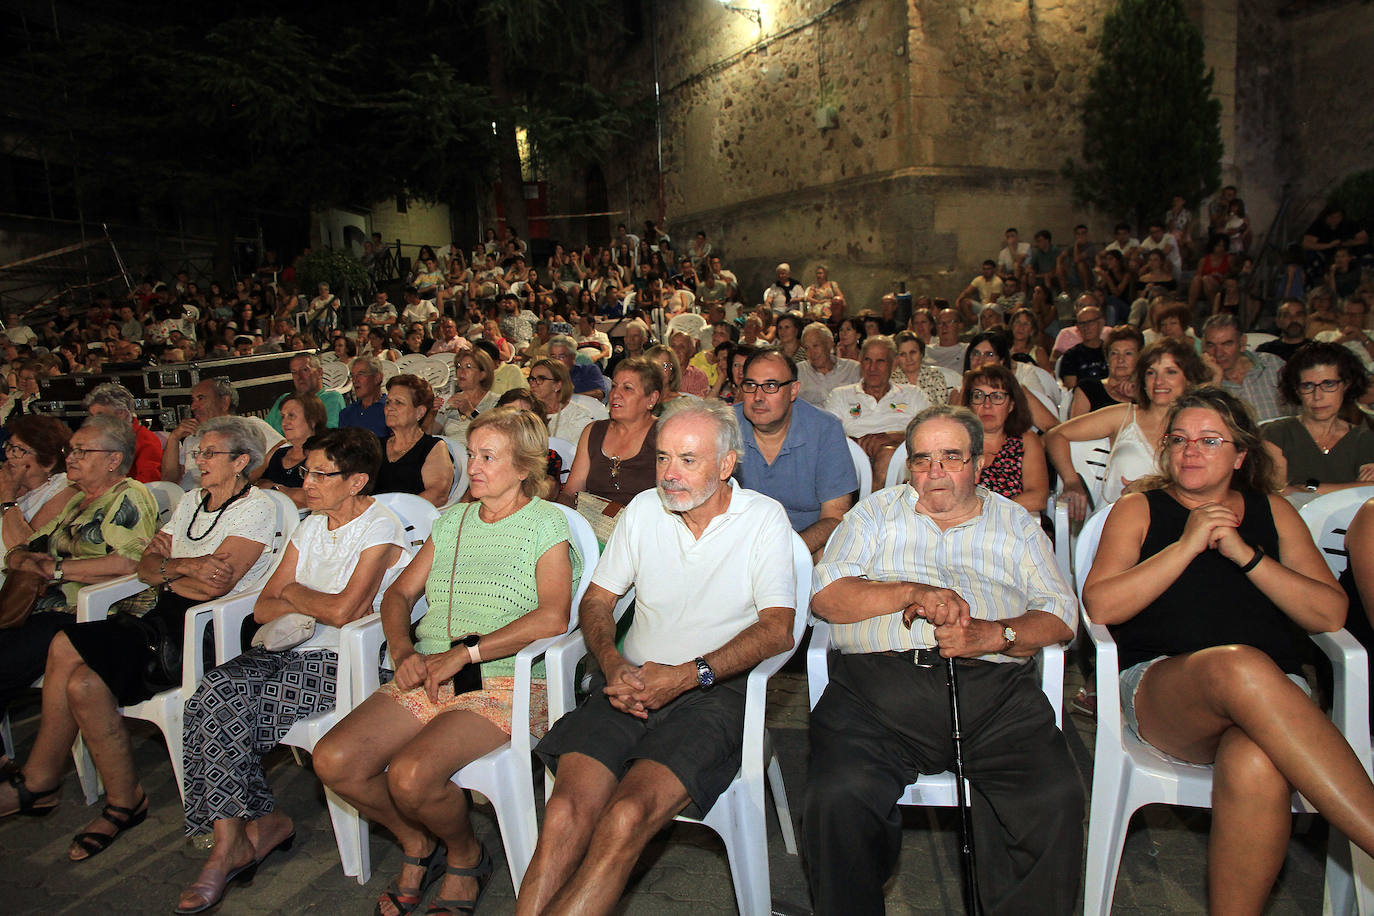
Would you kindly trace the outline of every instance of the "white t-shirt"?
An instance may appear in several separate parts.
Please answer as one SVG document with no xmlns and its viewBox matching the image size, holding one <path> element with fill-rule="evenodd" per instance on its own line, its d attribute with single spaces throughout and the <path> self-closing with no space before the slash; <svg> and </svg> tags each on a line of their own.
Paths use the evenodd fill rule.
<svg viewBox="0 0 1374 916">
<path fill-rule="evenodd" d="M 200 446 L 201 436 L 197 433 L 182 439 L 179 448 L 179 461 L 183 469 L 183 476 L 180 485 L 185 491 L 200 486 L 200 471 L 190 454 Z M 264 456 L 269 455 L 278 443 L 284 441 L 284 437 L 264 420 L 257 417 L 242 417 L 261 432 L 264 439 Z"/>
<path fill-rule="evenodd" d="M 962 374 L 964 354 L 967 347 L 966 343 L 962 342 L 946 347 L 933 342 L 926 347 L 925 361 L 932 365 L 941 367 Z"/>
<path fill-rule="evenodd" d="M 792 531 L 781 503 L 731 482 L 732 496 L 727 511 L 712 519 L 698 540 L 679 515 L 664 508 L 655 489 L 639 493 L 622 512 L 592 580 L 615 595 L 625 594 L 632 585 L 636 588 L 635 616 L 624 643 L 623 654 L 633 665 L 651 661 L 667 665 L 679 664 L 718 649 L 758 620 L 758 610 L 771 607 L 797 608 L 792 559 Z"/>
<path fill-rule="evenodd" d="M 1030 254 L 1030 242 L 1018 242 L 1016 253 L 1011 252 L 1009 247 L 1005 246 L 1000 250 L 997 259 L 997 268 L 999 273 L 1008 274 L 1014 272 L 1017 257 L 1021 258 L 1023 265 Z"/>
<path fill-rule="evenodd" d="M 247 494 L 228 504 L 221 516 L 219 511 L 208 511 L 202 508 L 205 491 L 198 487 L 184 495 L 161 530 L 172 535 L 172 558 L 183 558 L 207 556 L 217 551 L 227 537 L 234 536 L 241 537 L 269 547 L 277 527 L 275 503 L 259 488 L 250 488 Z M 260 587 L 265 581 L 273 562 L 271 550 L 265 549 L 227 594 L 233 595 Z"/>
<path fill-rule="evenodd" d="M 841 419 L 846 437 L 856 438 L 875 433 L 901 432 L 919 412 L 931 406 L 929 399 L 919 388 L 911 385 L 889 384 L 888 390 L 881 399 L 876 399 L 864 392 L 862 383 L 836 387 L 827 398 L 824 409 Z"/>
<path fill-rule="evenodd" d="M 401 548 L 400 558 L 386 571 L 372 604 L 375 611 L 383 594 L 413 555 L 402 522 L 390 509 L 374 499 L 373 504 L 355 519 L 332 531 L 328 530 L 328 518 L 322 513 L 310 514 L 295 530 L 291 538 L 298 551 L 295 581 L 315 591 L 334 594 L 343 592 L 366 549 L 381 545 L 395 545 Z"/>
<path fill-rule="evenodd" d="M 439 312 L 431 300 L 421 300 L 416 303 L 407 305 L 401 317 L 404 322 L 408 324 L 418 321 L 428 324 L 432 320 L 439 317 Z"/>
</svg>

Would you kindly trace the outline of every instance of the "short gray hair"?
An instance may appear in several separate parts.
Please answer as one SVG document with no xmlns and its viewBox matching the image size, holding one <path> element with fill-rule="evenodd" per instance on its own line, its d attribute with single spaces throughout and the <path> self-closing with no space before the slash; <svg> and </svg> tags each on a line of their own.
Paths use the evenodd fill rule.
<svg viewBox="0 0 1374 916">
<path fill-rule="evenodd" d="M 1237 334 L 1243 337 L 1238 319 L 1234 315 L 1226 313 L 1219 313 L 1211 316 L 1203 325 L 1201 331 L 1205 335 L 1210 329 L 1222 329 L 1231 328 L 1236 330 Z"/>
<path fill-rule="evenodd" d="M 136 407 L 134 397 L 130 391 L 121 384 L 110 382 L 106 382 L 95 387 L 84 399 L 83 404 L 87 408 L 98 405 L 123 412 L 132 420 L 135 415 Z"/>
<path fill-rule="evenodd" d="M 882 347 L 887 353 L 890 361 L 895 361 L 896 353 L 896 347 L 891 337 L 882 334 L 878 334 L 865 338 L 860 346 L 860 356 L 869 349 L 875 347 Z"/>
<path fill-rule="evenodd" d="M 205 380 L 213 394 L 219 398 L 228 400 L 230 413 L 236 411 L 239 404 L 239 392 L 228 377 L 219 376 Z"/>
<path fill-rule="evenodd" d="M 937 419 L 951 419 L 963 425 L 968 433 L 970 441 L 970 459 L 982 456 L 984 448 L 984 428 L 981 420 L 969 408 L 953 405 L 943 404 L 930 407 L 917 414 L 908 425 L 905 432 L 905 442 L 909 461 L 913 452 L 912 442 L 917 429 L 927 422 Z"/>
<path fill-rule="evenodd" d="M 726 452 L 733 452 L 738 459 L 743 454 L 743 442 L 737 416 L 733 408 L 718 400 L 701 400 L 688 397 L 680 397 L 667 404 L 656 426 L 659 436 L 669 422 L 682 418 L 699 417 L 707 419 L 716 425 L 716 460 L 723 460 Z"/>
<path fill-rule="evenodd" d="M 826 324 L 818 321 L 813 321 L 805 326 L 802 331 L 800 337 L 804 341 L 808 335 L 816 336 L 824 340 L 827 347 L 833 350 L 834 344 L 834 334 Z"/>
<path fill-rule="evenodd" d="M 222 436 L 225 440 L 227 450 L 236 455 L 248 455 L 250 460 L 242 475 L 247 476 L 250 471 L 261 464 L 265 456 L 266 447 L 262 432 L 253 422 L 246 418 L 235 416 L 222 416 L 211 419 L 200 425 L 198 432 L 202 439 L 206 435 L 212 433 Z"/>
<path fill-rule="evenodd" d="M 81 429 L 91 429 L 97 433 L 101 446 L 119 454 L 121 458 L 118 470 L 120 474 L 126 476 L 133 464 L 137 445 L 136 435 L 130 423 L 108 416 L 90 416 L 82 424 Z"/>
<path fill-rule="evenodd" d="M 563 346 L 569 349 L 573 354 L 577 354 L 577 343 L 571 336 L 560 334 L 551 337 L 548 342 L 547 346 L 550 352 L 554 346 Z"/>
<path fill-rule="evenodd" d="M 350 367 L 357 366 L 361 364 L 367 369 L 369 374 L 379 377 L 384 375 L 381 360 L 374 356 L 360 356 L 352 360 Z M 451 316 L 444 316 L 451 320 Z"/>
</svg>

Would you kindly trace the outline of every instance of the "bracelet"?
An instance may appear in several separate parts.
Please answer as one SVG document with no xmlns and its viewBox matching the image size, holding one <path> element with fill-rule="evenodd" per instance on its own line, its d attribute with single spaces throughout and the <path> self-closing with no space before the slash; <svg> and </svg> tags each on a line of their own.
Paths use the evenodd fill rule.
<svg viewBox="0 0 1374 916">
<path fill-rule="evenodd" d="M 1266 554 L 1262 546 L 1256 546 L 1254 554 L 1248 563 L 1239 569 L 1242 574 L 1247 574 L 1253 570 L 1260 562 Z"/>
<path fill-rule="evenodd" d="M 171 558 L 167 557 L 164 557 L 161 562 L 159 570 L 163 580 L 163 584 L 167 584 L 174 579 L 170 577 L 167 571 L 167 564 Z"/>
<path fill-rule="evenodd" d="M 482 660 L 481 657 L 478 643 L 474 643 L 466 646 L 470 659 L 470 663 L 476 664 L 480 664 Z"/>
</svg>

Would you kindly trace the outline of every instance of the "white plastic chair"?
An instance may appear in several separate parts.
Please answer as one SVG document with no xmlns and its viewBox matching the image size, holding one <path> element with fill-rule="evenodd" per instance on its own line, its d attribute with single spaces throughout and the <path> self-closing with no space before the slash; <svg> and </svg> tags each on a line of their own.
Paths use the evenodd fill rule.
<svg viewBox="0 0 1374 916">
<path fill-rule="evenodd" d="M 459 769 L 451 779 L 456 785 L 484 794 L 495 809 L 514 888 L 517 894 L 537 843 L 529 708 L 532 664 L 562 637 L 553 637 L 533 642 L 515 655 L 515 684 L 512 713 L 512 736 L 509 742 Z M 353 624 L 351 656 L 357 697 L 364 698 L 376 690 L 380 682 L 377 664 L 384 638 L 379 617 Z M 577 610 L 594 573 L 599 554 L 596 538 L 589 524 L 572 509 L 558 505 L 568 519 L 573 544 L 583 561 L 583 573 L 575 588 L 570 613 L 569 632 L 577 626 Z M 342 857 L 357 856 L 360 883 L 366 884 L 370 876 L 369 824 L 355 814 L 347 826 L 347 835 L 338 832 L 340 821 L 334 821 Z"/>
<path fill-rule="evenodd" d="M 447 436 L 441 436 L 449 450 L 454 467 L 454 477 L 448 500 L 444 508 L 448 508 L 456 503 L 467 490 L 470 482 L 466 467 L 466 446 L 455 437 Z"/>
<path fill-rule="evenodd" d="M 400 374 L 412 374 L 424 378 L 429 370 L 429 357 L 418 353 L 402 355 L 396 362 Z"/>
<path fill-rule="evenodd" d="M 873 476 L 872 465 L 867 455 L 859 445 L 851 438 L 846 440 L 859 482 L 858 499 L 863 499 L 872 494 L 873 484 Z"/>
<path fill-rule="evenodd" d="M 159 511 L 158 523 L 159 527 L 165 524 L 175 510 L 185 492 L 177 483 L 164 481 L 152 481 L 145 485 L 153 495 Z"/>
<path fill-rule="evenodd" d="M 549 436 L 549 448 L 553 449 L 559 456 L 562 463 L 562 469 L 559 484 L 566 483 L 576 454 L 576 444 L 557 437 Z"/>
<path fill-rule="evenodd" d="M 401 373 L 397 363 L 386 359 L 379 360 L 381 366 L 383 379 L 382 389 L 385 390 L 387 382 Z"/>
<path fill-rule="evenodd" d="M 1262 332 L 1247 332 L 1244 336 L 1245 349 L 1248 351 L 1254 351 L 1262 344 L 1266 342 L 1278 339 L 1276 335 Z"/>
<path fill-rule="evenodd" d="M 790 659 L 806 628 L 813 567 L 811 554 L 798 535 L 792 537 L 798 607 L 793 620 L 793 647 L 759 663 L 748 675 L 741 769 L 704 818 L 698 819 L 680 815 L 674 820 L 705 825 L 720 835 L 727 851 L 739 912 L 750 916 L 772 912 L 767 842 L 764 788 L 765 776 L 775 804 L 785 848 L 790 855 L 797 852 L 795 835 L 779 765 L 764 723 L 768 679 Z M 549 680 L 553 682 L 556 667 L 561 680 L 557 706 L 551 687 L 549 708 L 551 723 L 572 709 L 572 661 L 587 653 L 581 632 L 576 630 L 550 651 L 550 660 L 559 655 L 558 665 L 548 665 Z M 617 618 L 628 603 L 629 593 L 617 604 Z"/>
<path fill-rule="evenodd" d="M 609 418 L 609 413 L 608 409 L 604 403 L 588 395 L 574 394 L 570 397 L 570 402 L 576 402 L 585 408 L 593 416 L 593 420 L 600 420 Z"/>
<path fill-rule="evenodd" d="M 1111 446 L 1108 438 L 1069 442 L 1071 458 L 1074 469 L 1082 480 L 1088 493 L 1089 501 L 1089 513 L 1102 504 L 1106 465 Z M 1062 497 L 1062 480 L 1056 493 L 1052 495 L 1046 511 L 1053 519 L 1056 562 L 1068 581 L 1072 581 L 1072 566 L 1075 538 L 1067 504 Z"/>
<path fill-rule="evenodd" d="M 450 387 L 454 379 L 454 359 L 451 355 L 433 356 L 427 357 L 425 369 L 422 375 L 430 384 L 436 395 L 446 395 L 451 394 Z"/>
<path fill-rule="evenodd" d="M 1314 540 L 1334 575 L 1339 576 L 1347 567 L 1349 559 L 1345 541 L 1348 525 L 1364 502 L 1374 496 L 1374 486 L 1361 486 L 1323 494 L 1300 507 L 1299 513 L 1311 532 Z"/>
<path fill-rule="evenodd" d="M 122 716 L 152 722 L 164 735 L 179 791 L 184 797 L 183 738 L 183 708 L 205 674 L 202 647 L 206 631 L 214 624 L 216 613 L 227 604 L 246 603 L 250 613 L 260 590 L 255 589 L 227 599 L 216 599 L 193 606 L 187 611 L 183 642 L 181 685 L 162 691 L 145 701 L 121 708 Z M 78 623 L 104 620 L 114 602 L 143 591 L 147 586 L 134 575 L 127 575 L 102 584 L 84 587 L 78 593 L 76 618 Z M 271 543 L 265 548 L 274 559 L 268 575 L 279 561 L 298 519 L 297 509 L 289 498 L 277 491 L 262 491 L 272 500 L 276 507 L 275 529 Z M 100 795 L 100 778 L 83 740 L 78 738 L 73 753 L 77 774 L 87 804 L 92 804 Z M 225 640 L 216 627 L 217 656 Z"/>
<path fill-rule="evenodd" d="M 962 387 L 963 381 L 963 377 L 961 372 L 942 366 L 938 366 L 931 364 L 933 368 L 937 369 L 944 377 L 946 383 L 953 392 L 957 393 Z"/>
<path fill-rule="evenodd" d="M 1097 676 L 1099 683 L 1096 738 L 1084 891 L 1084 913 L 1109 914 L 1127 828 L 1132 814 L 1144 805 L 1158 803 L 1200 808 L 1211 808 L 1212 767 L 1183 762 L 1156 751 L 1123 726 L 1118 688 L 1119 672 L 1117 647 L 1107 627 L 1090 621 L 1085 610 L 1082 620 L 1095 647 Z M 1331 661 L 1334 681 L 1332 719 L 1351 744 L 1367 772 L 1370 768 L 1369 703 L 1365 651 L 1347 631 L 1308 634 Z M 1338 860 L 1339 836 L 1333 829 L 1328 845 L 1324 912 L 1350 912 L 1352 875 Z M 1076 546 L 1077 588 L 1081 603 L 1083 584 L 1091 567 L 1103 526 L 1112 508 L 1109 504 L 1085 521 Z M 1358 893 L 1361 914 L 1374 911 L 1374 863 L 1351 843 L 1350 850 L 1360 882 Z M 1295 793 L 1292 804 L 1294 813 L 1317 813 L 1309 802 Z"/>
<path fill-rule="evenodd" d="M 907 446 L 904 440 L 897 448 L 890 460 L 885 477 L 884 486 L 889 487 L 905 482 L 910 479 L 907 464 Z"/>
<path fill-rule="evenodd" d="M 351 389 L 351 380 L 350 367 L 342 361 L 335 360 L 322 363 L 322 384 L 325 389 L 342 393 Z"/>
</svg>

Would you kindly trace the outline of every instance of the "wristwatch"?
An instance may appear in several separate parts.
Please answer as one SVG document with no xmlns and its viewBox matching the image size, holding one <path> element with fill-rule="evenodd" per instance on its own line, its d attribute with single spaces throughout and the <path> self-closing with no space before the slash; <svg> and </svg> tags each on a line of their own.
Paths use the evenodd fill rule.
<svg viewBox="0 0 1374 916">
<path fill-rule="evenodd" d="M 1015 647 L 1017 636 L 1015 629 L 1009 626 L 1003 626 L 1002 635 L 1006 644 L 1001 650 L 1001 654 L 1005 654 Z"/>
<path fill-rule="evenodd" d="M 55 558 L 53 575 L 52 576 L 53 581 L 57 581 L 59 582 L 63 580 L 63 562 L 64 558 L 59 556 Z"/>
<path fill-rule="evenodd" d="M 463 637 L 459 642 L 467 648 L 471 663 L 480 664 L 481 660 L 479 646 L 480 638 L 480 634 L 472 633 Z"/>
<path fill-rule="evenodd" d="M 711 667 L 703 657 L 697 657 L 695 661 L 698 673 L 698 686 L 704 689 L 709 689 L 714 685 L 716 678 L 715 673 Z"/>
</svg>

